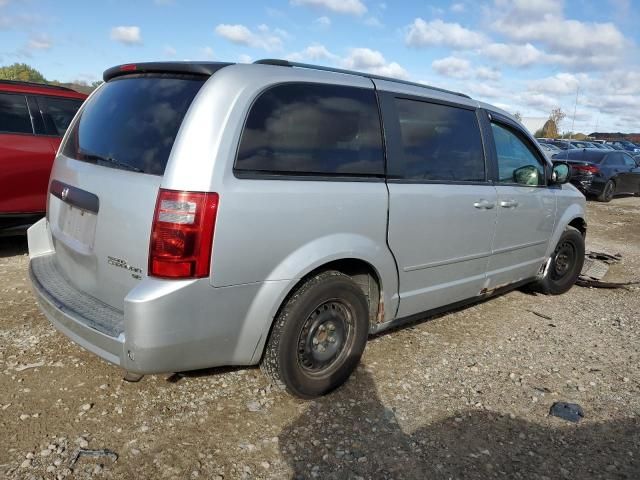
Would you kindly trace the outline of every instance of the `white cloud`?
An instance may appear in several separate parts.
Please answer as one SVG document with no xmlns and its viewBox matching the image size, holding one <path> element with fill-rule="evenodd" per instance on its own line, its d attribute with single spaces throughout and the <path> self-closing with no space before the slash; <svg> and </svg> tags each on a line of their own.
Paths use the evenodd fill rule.
<svg viewBox="0 0 640 480">
<path fill-rule="evenodd" d="M 322 16 L 315 19 L 314 22 L 315 25 L 322 29 L 328 29 L 331 25 L 331 21 L 329 17 L 325 16 Z"/>
<path fill-rule="evenodd" d="M 442 75 L 455 78 L 469 78 L 472 74 L 472 70 L 470 62 L 468 60 L 455 57 L 447 57 L 445 58 L 436 60 L 432 62 L 432 66 L 433 70 Z"/>
<path fill-rule="evenodd" d="M 317 8 L 324 9 L 337 13 L 342 14 L 361 15 L 367 12 L 367 7 L 363 4 L 361 0 L 291 0 L 290 3 L 297 6 L 309 6 Z"/>
<path fill-rule="evenodd" d="M 498 87 L 474 81 L 467 84 L 465 90 L 475 96 L 481 98 L 487 98 L 491 99 L 496 98 L 505 99 L 505 92 L 503 88 Z"/>
<path fill-rule="evenodd" d="M 528 84 L 528 88 L 531 92 L 561 95 L 566 95 L 571 93 L 575 93 L 580 84 L 580 80 L 576 75 L 568 73 L 559 73 L 551 77 L 530 81 Z"/>
<path fill-rule="evenodd" d="M 27 50 L 49 50 L 52 46 L 52 41 L 48 36 L 44 35 L 40 35 L 35 37 L 31 37 L 26 46 Z"/>
<path fill-rule="evenodd" d="M 257 27 L 257 32 L 254 32 L 242 24 L 218 24 L 215 29 L 216 34 L 236 44 L 259 48 L 269 51 L 278 50 L 282 48 L 283 38 L 289 35 L 285 31 L 278 29 L 272 31 L 269 27 L 263 24 Z"/>
<path fill-rule="evenodd" d="M 465 49 L 478 48 L 486 41 L 486 37 L 481 33 L 470 30 L 457 23 L 446 23 L 439 19 L 427 22 L 421 18 L 416 18 L 412 24 L 407 27 L 405 38 L 406 44 L 413 47 L 440 46 L 445 46 L 457 49 Z"/>
<path fill-rule="evenodd" d="M 122 43 L 126 45 L 134 45 L 142 43 L 141 31 L 140 27 L 136 26 L 118 26 L 112 28 L 111 31 L 110 38 L 115 41 Z"/>
<path fill-rule="evenodd" d="M 481 53 L 496 61 L 515 67 L 523 67 L 538 63 L 543 62 L 545 58 L 545 54 L 530 43 L 522 45 L 514 44 L 496 43 L 492 43 L 481 49 Z"/>
<path fill-rule="evenodd" d="M 465 12 L 466 8 L 464 4 L 460 3 L 455 3 L 450 6 L 450 10 L 455 13 L 461 13 Z"/>
<path fill-rule="evenodd" d="M 538 42 L 548 48 L 551 53 L 593 55 L 604 49 L 610 55 L 615 51 L 621 50 L 625 44 L 625 38 L 618 28 L 612 23 L 583 22 L 564 18 L 562 11 L 563 3 L 555 0 L 495 0 L 496 10 L 502 12 L 492 24 L 494 30 L 518 42 Z"/>
<path fill-rule="evenodd" d="M 252 57 L 246 54 L 242 54 L 238 57 L 238 61 L 241 63 L 252 63 L 253 60 Z"/>
<path fill-rule="evenodd" d="M 214 50 L 209 46 L 205 46 L 207 47 L 202 48 L 201 52 L 204 58 L 210 60 L 214 58 Z"/>
<path fill-rule="evenodd" d="M 331 53 L 324 45 L 318 44 L 312 44 L 305 48 L 304 50 L 287 55 L 286 59 L 293 61 L 305 61 L 332 60 L 336 60 L 340 57 Z"/>
<path fill-rule="evenodd" d="M 408 79 L 408 72 L 396 62 L 387 62 L 381 52 L 365 48 L 353 48 L 347 57 L 343 58 L 340 62 L 343 67 L 348 69 L 359 70 L 378 75 L 394 77 L 402 79 Z"/>
<path fill-rule="evenodd" d="M 501 77 L 501 72 L 495 68 L 491 68 L 482 66 L 477 68 L 475 73 L 477 78 L 483 80 L 499 80 Z"/>
<path fill-rule="evenodd" d="M 175 57 L 177 53 L 176 49 L 174 47 L 170 46 L 165 46 L 163 50 L 163 53 L 165 57 Z"/>
<path fill-rule="evenodd" d="M 367 26 L 376 28 L 380 28 L 384 26 L 382 22 L 376 17 L 372 16 L 366 18 L 363 22 L 363 24 Z"/>
</svg>

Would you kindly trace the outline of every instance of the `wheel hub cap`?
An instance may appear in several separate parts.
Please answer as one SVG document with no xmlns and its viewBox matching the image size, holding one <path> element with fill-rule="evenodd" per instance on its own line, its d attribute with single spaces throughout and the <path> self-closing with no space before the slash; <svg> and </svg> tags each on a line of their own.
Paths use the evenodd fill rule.
<svg viewBox="0 0 640 480">
<path fill-rule="evenodd" d="M 554 272 L 557 277 L 561 277 L 567 274 L 571 267 L 573 263 L 574 257 L 574 250 L 572 246 L 568 243 L 564 243 L 558 247 L 554 260 Z"/>
<path fill-rule="evenodd" d="M 317 371 L 326 368 L 338 358 L 343 349 L 348 332 L 350 314 L 341 302 L 331 301 L 321 305 L 307 318 L 300 335 L 298 343 L 298 360 L 303 368 L 312 371 Z"/>
</svg>

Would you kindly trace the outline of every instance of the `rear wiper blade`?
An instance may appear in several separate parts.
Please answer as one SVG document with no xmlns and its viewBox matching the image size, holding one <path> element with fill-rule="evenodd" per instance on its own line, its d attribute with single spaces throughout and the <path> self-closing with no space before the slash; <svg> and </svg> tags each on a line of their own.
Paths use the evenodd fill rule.
<svg viewBox="0 0 640 480">
<path fill-rule="evenodd" d="M 105 156 L 80 150 L 80 154 L 87 160 L 94 161 L 99 161 L 111 164 L 123 169 L 143 173 L 143 170 L 139 168 L 124 162 L 122 162 L 114 158 L 109 156 Z"/>
</svg>

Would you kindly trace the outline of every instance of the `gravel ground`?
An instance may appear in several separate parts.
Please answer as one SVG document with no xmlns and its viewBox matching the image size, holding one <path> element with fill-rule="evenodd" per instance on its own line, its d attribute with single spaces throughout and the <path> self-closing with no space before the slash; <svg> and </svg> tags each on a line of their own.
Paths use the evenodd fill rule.
<svg viewBox="0 0 640 480">
<path fill-rule="evenodd" d="M 371 338 L 359 369 L 345 387 L 315 402 L 300 401 L 270 388 L 258 369 L 217 369 L 180 375 L 151 375 L 136 384 L 122 382 L 120 371 L 81 349 L 53 329 L 38 310 L 28 287 L 25 240 L 0 238 L 0 478 L 319 478 L 323 479 L 394 478 L 640 478 L 640 288 L 609 290 L 575 287 L 564 296 L 550 297 L 515 291 L 476 305 Z M 588 248 L 622 253 L 624 261 L 612 267 L 605 280 L 626 281 L 640 278 L 640 198 L 620 198 L 609 204 L 589 203 Z M 584 408 L 585 418 L 578 425 L 547 415 L 554 401 L 577 402 Z M 80 456 L 74 464 L 74 458 L 81 449 L 111 451 L 117 455 Z"/>
</svg>

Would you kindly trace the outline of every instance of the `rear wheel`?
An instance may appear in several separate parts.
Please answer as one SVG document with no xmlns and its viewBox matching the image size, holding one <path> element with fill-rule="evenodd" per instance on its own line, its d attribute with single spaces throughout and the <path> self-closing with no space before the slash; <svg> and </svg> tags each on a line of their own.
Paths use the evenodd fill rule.
<svg viewBox="0 0 640 480">
<path fill-rule="evenodd" d="M 602 193 L 596 198 L 602 202 L 610 202 L 613 198 L 615 194 L 615 188 L 616 186 L 614 180 L 608 180 L 604 187 Z"/>
<path fill-rule="evenodd" d="M 579 231 L 569 226 L 562 235 L 552 256 L 543 279 L 539 281 L 538 286 L 541 291 L 546 294 L 557 295 L 562 294 L 571 289 L 581 272 L 584 262 L 585 248 L 584 239 Z"/>
<path fill-rule="evenodd" d="M 316 275 L 301 286 L 284 305 L 276 318 L 260 367 L 275 384 L 302 398 L 312 398 L 326 394 L 344 383 L 358 364 L 366 344 L 368 333 L 368 303 L 362 289 L 348 276 L 336 271 L 328 271 Z"/>
</svg>

